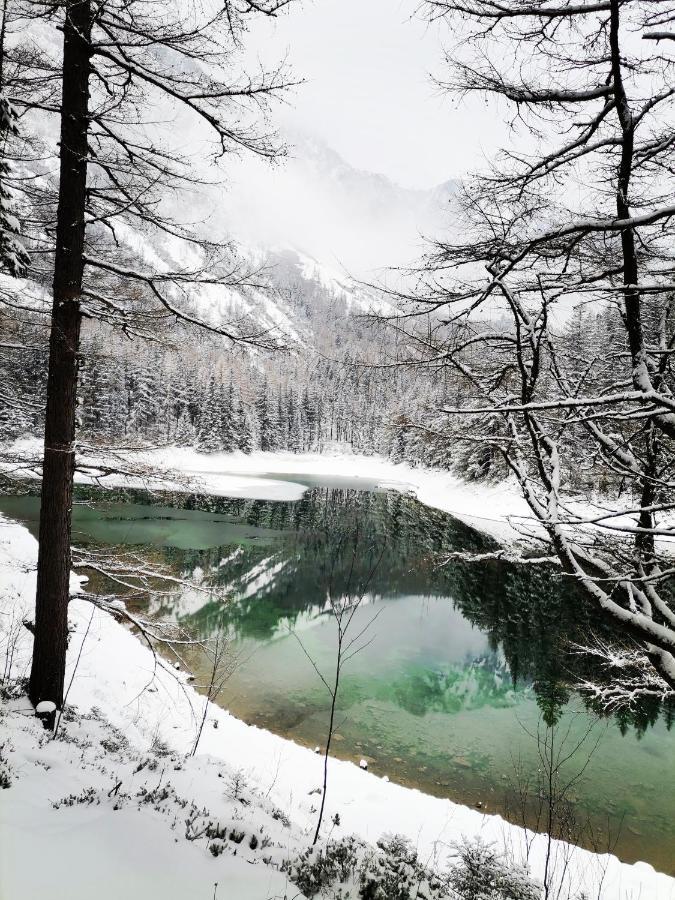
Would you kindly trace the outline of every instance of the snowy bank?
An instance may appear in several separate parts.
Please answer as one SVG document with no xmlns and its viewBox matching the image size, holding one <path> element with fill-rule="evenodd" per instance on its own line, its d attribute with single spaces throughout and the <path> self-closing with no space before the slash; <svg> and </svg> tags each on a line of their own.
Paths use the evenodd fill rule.
<svg viewBox="0 0 675 900">
<path fill-rule="evenodd" d="M 291 454 L 287 452 L 221 453 L 206 454 L 190 448 L 172 446 L 159 449 L 127 451 L 97 455 L 91 449 L 79 452 L 76 482 L 104 487 L 130 487 L 159 491 L 192 492 L 255 500 L 296 501 L 311 487 L 342 487 L 346 489 L 391 490 L 412 494 L 425 505 L 448 513 L 460 521 L 505 545 L 519 543 L 523 546 L 532 545 L 532 538 L 544 538 L 544 531 L 531 512 L 514 477 L 495 483 L 465 481 L 451 472 L 396 463 L 382 457 L 365 456 L 348 452 Z M 622 537 L 621 528 L 635 526 L 635 515 L 625 512 L 632 503 L 626 495 L 611 501 L 607 498 L 578 496 L 568 501 L 568 509 L 573 518 L 578 516 L 582 528 L 595 529 L 594 520 L 605 517 L 602 529 L 607 529 L 606 514 L 618 529 L 615 536 Z M 14 464 L 0 461 L 0 469 L 11 470 L 13 477 L 38 477 L 42 450 L 38 440 L 31 438 L 16 442 L 4 451 Z M 661 535 L 657 540 L 659 550 L 675 555 L 675 537 Z M 663 523 L 675 530 L 675 513 L 663 512 Z"/>
<path fill-rule="evenodd" d="M 278 453 L 228 454 L 205 455 L 182 447 L 156 453 L 159 464 L 195 477 L 204 483 L 206 492 L 231 495 L 230 490 L 237 490 L 238 482 L 251 477 L 270 479 L 287 484 L 289 488 L 289 499 L 296 499 L 291 493 L 308 479 L 313 484 L 370 489 L 388 489 L 412 493 L 424 504 L 449 513 L 472 527 L 503 541 L 513 540 L 520 535 L 522 526 L 531 523 L 532 515 L 515 482 L 508 481 L 497 484 L 469 483 L 447 471 L 412 467 L 404 463 L 394 463 L 384 458 L 351 454 L 335 455 Z"/>
<path fill-rule="evenodd" d="M 535 526 L 532 515 L 515 481 L 509 480 L 495 484 L 468 482 L 445 470 L 433 470 L 392 462 L 388 459 L 349 453 L 335 454 L 272 452 L 204 454 L 190 448 L 169 447 L 150 451 L 128 454 L 130 472 L 103 474 L 106 468 L 115 468 L 115 460 L 81 452 L 78 459 L 81 470 L 76 475 L 77 483 L 183 491 L 187 490 L 229 497 L 279 501 L 299 500 L 310 486 L 325 486 L 375 490 L 390 489 L 413 494 L 425 505 L 447 512 L 468 525 L 505 543 L 514 541 Z M 13 457 L 26 461 L 25 475 L 36 475 L 36 463 L 41 459 L 41 446 L 34 438 L 15 442 L 9 451 Z"/>
<path fill-rule="evenodd" d="M 154 818 L 149 825 L 136 810 L 109 812 L 110 805 L 82 808 L 70 827 L 51 814 L 51 801 L 58 800 L 67 787 L 59 781 L 80 757 L 79 749 L 69 761 L 29 749 L 24 741 L 16 788 L 6 792 L 10 801 L 0 803 L 0 883 L 22 886 L 21 893 L 8 893 L 8 897 L 82 898 L 93 874 L 87 860 L 102 867 L 97 897 L 161 898 L 212 897 L 214 882 L 230 877 L 222 857 L 214 860 L 185 841 L 175 845 L 172 830 L 162 831 Z M 158 666 L 150 651 L 110 616 L 75 598 L 70 613 L 75 629 L 70 641 L 68 683 L 77 657 L 82 652 L 67 701 L 85 715 L 102 715 L 140 752 L 164 741 L 179 759 L 191 749 L 203 700 L 183 678 Z M 331 759 L 325 825 L 334 835 L 354 833 L 372 842 L 386 832 L 408 835 L 424 860 L 445 866 L 451 844 L 462 837 L 480 836 L 519 857 L 525 857 L 526 833 L 501 819 L 391 783 L 347 762 Z M 261 807 L 281 809 L 289 819 L 288 844 L 293 847 L 307 844 L 316 819 L 322 759 L 308 750 L 259 728 L 248 726 L 216 706 L 211 706 L 196 761 L 172 763 L 165 776 L 183 797 L 193 796 L 197 805 L 222 802 L 205 796 L 204 768 L 215 766 L 227 780 L 242 772 L 245 783 L 253 787 Z M 607 900 L 675 900 L 675 880 L 642 863 L 627 866 L 613 856 L 599 856 L 575 848 L 568 864 L 568 876 L 575 893 L 584 887 L 593 898 L 602 881 L 601 896 Z M 32 607 L 36 542 L 23 527 L 0 518 L 1 629 L 6 633 Z M 221 896 L 254 900 L 284 895 L 282 874 L 277 882 L 267 870 L 242 869 L 239 856 L 232 877 L 252 876 L 247 888 L 226 889 Z M 152 892 L 131 887 L 126 872 L 113 893 L 105 882 L 113 857 L 125 871 L 139 865 Z M 43 863 L 67 874 L 82 890 L 64 894 L 46 893 Z M 530 836 L 529 864 L 536 877 L 541 875 L 547 842 L 545 836 Z M 25 673 L 29 664 L 30 642 L 26 630 L 20 627 L 13 672 Z M 115 754 L 103 761 L 107 790 L 121 779 L 127 791 L 130 772 L 116 774 Z M 553 851 L 561 867 L 568 858 L 570 847 L 554 841 Z M 69 842 L 61 857 L 53 849 L 59 836 Z M 337 812 L 340 825 L 330 824 Z M 68 860 L 76 846 L 77 859 Z M 83 853 L 74 842 L 82 839 Z M 160 781 L 159 769 L 152 783 Z"/>
</svg>

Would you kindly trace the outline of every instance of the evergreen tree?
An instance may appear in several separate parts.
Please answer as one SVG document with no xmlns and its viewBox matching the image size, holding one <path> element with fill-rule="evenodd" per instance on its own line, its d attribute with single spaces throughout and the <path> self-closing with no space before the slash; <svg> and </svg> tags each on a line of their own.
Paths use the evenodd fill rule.
<svg viewBox="0 0 675 900">
<path fill-rule="evenodd" d="M 390 456 L 393 462 L 398 463 L 405 461 L 406 457 L 407 443 L 408 434 L 405 426 L 410 422 L 403 416 L 399 416 L 396 421 L 394 426 L 392 443 L 391 445 Z"/>
<path fill-rule="evenodd" d="M 252 428 L 249 413 L 244 403 L 240 401 L 237 408 L 237 416 L 239 443 L 239 448 L 243 453 L 250 454 L 255 448 Z"/>
<path fill-rule="evenodd" d="M 221 446 L 224 452 L 232 452 L 240 448 L 241 438 L 239 432 L 239 419 L 237 414 L 234 387 L 231 377 L 227 392 L 223 392 L 223 399 L 220 414 L 221 425 L 220 429 L 221 435 Z"/>
<path fill-rule="evenodd" d="M 4 148 L 9 138 L 18 133 L 16 112 L 9 101 L 0 92 L 0 144 L 3 148 L 0 158 L 0 269 L 18 278 L 25 273 L 29 260 L 28 255 L 20 239 L 20 225 L 14 209 L 14 199 L 11 191 L 7 184 L 7 177 L 10 172 L 10 167 L 5 157 Z M 0 52 L 4 52 L 4 48 L 0 47 Z"/>
<path fill-rule="evenodd" d="M 299 453 L 302 449 L 302 443 L 301 430 L 298 407 L 291 389 L 288 395 L 288 449 L 294 453 Z"/>
<path fill-rule="evenodd" d="M 265 377 L 260 387 L 255 406 L 257 417 L 260 450 L 267 452 L 276 450 L 277 428 L 276 416 L 272 414 L 267 377 Z"/>
<path fill-rule="evenodd" d="M 174 435 L 174 440 L 177 445 L 183 447 L 187 447 L 194 446 L 198 440 L 197 432 L 191 420 L 187 409 L 183 408 L 180 413 L 176 425 Z"/>
<path fill-rule="evenodd" d="M 221 421 L 219 397 L 215 375 L 211 374 L 200 411 L 197 427 L 197 439 L 199 449 L 206 452 L 216 452 L 222 448 L 221 429 Z"/>
</svg>

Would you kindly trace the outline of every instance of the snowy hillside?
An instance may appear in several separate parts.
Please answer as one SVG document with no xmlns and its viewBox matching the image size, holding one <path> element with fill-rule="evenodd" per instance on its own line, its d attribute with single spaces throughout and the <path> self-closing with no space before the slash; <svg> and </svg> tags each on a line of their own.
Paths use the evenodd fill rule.
<svg viewBox="0 0 675 900">
<path fill-rule="evenodd" d="M 367 312 L 382 307 L 375 294 L 355 282 L 377 283 L 391 277 L 386 271 L 412 265 L 423 253 L 423 237 L 434 236 L 447 226 L 448 205 L 458 186 L 453 180 L 425 190 L 405 188 L 381 174 L 356 168 L 311 134 L 295 131 L 280 134 L 277 143 L 286 152 L 272 164 L 252 154 L 228 155 L 223 164 L 216 163 L 207 130 L 163 97 L 149 122 L 138 129 L 138 137 L 164 148 L 176 133 L 186 135 L 184 147 L 190 177 L 176 189 L 157 190 L 150 205 L 171 224 L 166 232 L 149 225 L 147 217 L 120 216 L 112 232 L 91 214 L 87 235 L 89 257 L 164 278 L 169 300 L 181 308 L 187 305 L 212 325 L 246 322 L 287 342 L 312 342 L 312 312 L 323 318 L 327 306 L 333 305 L 338 319 L 344 311 Z M 17 185 L 34 180 L 52 201 L 56 187 L 54 159 L 58 151 L 58 116 L 27 112 L 22 130 L 35 136 L 37 150 L 21 163 Z M 26 191 L 19 200 L 27 242 L 52 246 L 51 225 L 44 218 L 45 199 Z M 45 57 L 57 66 L 61 53 L 59 31 L 31 21 L 30 30 Z M 51 283 L 52 271 L 38 260 L 31 272 L 30 292 L 37 306 L 43 304 Z M 214 244 L 213 260 L 187 234 Z M 101 272 L 90 269 L 94 293 L 101 291 Z M 234 273 L 228 286 L 217 283 L 223 268 Z M 109 269 L 110 297 L 120 289 Z M 178 286 L 168 286 L 171 273 L 180 275 Z M 189 280 L 204 267 L 196 285 Z M 22 39 L 20 30 L 10 40 Z"/>
<path fill-rule="evenodd" d="M 403 188 L 381 174 L 357 170 L 326 145 L 313 138 L 297 133 L 287 136 L 288 156 L 275 166 L 256 160 L 234 162 L 227 172 L 227 181 L 202 187 L 191 196 L 190 212 L 216 233 L 231 235 L 243 269 L 262 275 L 253 280 L 266 283 L 267 289 L 202 287 L 194 298 L 195 308 L 215 325 L 236 315 L 249 316 L 262 327 L 276 330 L 288 340 L 312 343 L 314 319 L 324 321 L 327 307 L 339 319 L 346 313 L 388 312 L 391 307 L 374 291 L 357 283 L 362 281 L 376 284 L 393 279 L 386 271 L 414 264 L 423 251 L 423 238 L 438 234 L 447 222 L 448 207 L 458 186 L 453 180 L 426 191 Z M 169 271 L 195 262 L 185 258 L 185 244 L 148 243 L 148 237 L 130 233 L 127 240 L 148 262 Z"/>
</svg>

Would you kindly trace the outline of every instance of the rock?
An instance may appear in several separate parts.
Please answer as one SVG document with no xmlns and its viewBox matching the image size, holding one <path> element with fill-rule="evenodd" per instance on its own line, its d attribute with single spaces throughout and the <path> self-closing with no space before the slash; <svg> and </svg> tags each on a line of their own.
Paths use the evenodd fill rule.
<svg viewBox="0 0 675 900">
<path fill-rule="evenodd" d="M 319 745 L 314 748 L 314 753 L 316 754 L 320 754 L 321 752 Z"/>
<path fill-rule="evenodd" d="M 35 708 L 36 716 L 42 717 L 50 715 L 56 712 L 56 704 L 52 701 L 40 701 Z"/>
<path fill-rule="evenodd" d="M 359 767 L 364 770 L 368 770 L 368 763 L 365 759 L 361 759 L 359 763 Z"/>
</svg>

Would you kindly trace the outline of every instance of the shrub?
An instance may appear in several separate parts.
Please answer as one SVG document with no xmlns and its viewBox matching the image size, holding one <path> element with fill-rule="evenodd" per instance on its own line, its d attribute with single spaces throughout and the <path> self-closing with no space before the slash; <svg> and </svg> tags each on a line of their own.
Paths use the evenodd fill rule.
<svg viewBox="0 0 675 900">
<path fill-rule="evenodd" d="M 447 883 L 426 867 L 420 863 L 416 852 L 406 838 L 396 835 L 386 837 L 377 842 L 377 850 L 366 855 L 360 868 L 359 877 L 359 900 L 441 900 L 447 896 Z"/>
<path fill-rule="evenodd" d="M 346 900 L 351 897 L 361 900 L 541 900 L 541 886 L 533 881 L 524 867 L 515 865 L 498 854 L 491 846 L 479 841 L 462 843 L 456 847 L 457 861 L 448 874 L 440 875 L 420 862 L 417 853 L 406 838 L 394 835 L 382 838 L 374 848 L 368 849 L 352 837 L 330 842 L 323 848 L 310 848 L 293 861 L 282 866 L 296 886 L 309 898 L 319 897 Z"/>
<path fill-rule="evenodd" d="M 507 861 L 495 851 L 492 846 L 478 840 L 470 842 L 466 841 L 456 847 L 458 861 L 449 874 L 449 884 L 452 890 L 451 896 L 459 900 L 538 900 L 541 896 L 541 886 L 534 882 L 525 868 Z"/>
<path fill-rule="evenodd" d="M 353 836 L 336 841 L 329 841 L 324 848 L 311 848 L 304 852 L 293 862 L 284 866 L 294 884 L 304 893 L 307 898 L 312 898 L 332 887 L 346 884 L 354 874 L 357 863 L 357 845 Z M 337 892 L 333 891 L 333 896 L 340 897 L 342 892 L 338 886 Z"/>
<path fill-rule="evenodd" d="M 8 744 L 4 743 L 0 745 L 0 789 L 7 789 L 11 787 L 12 782 L 10 772 L 11 772 L 9 764 L 5 754 L 5 747 Z"/>
</svg>

